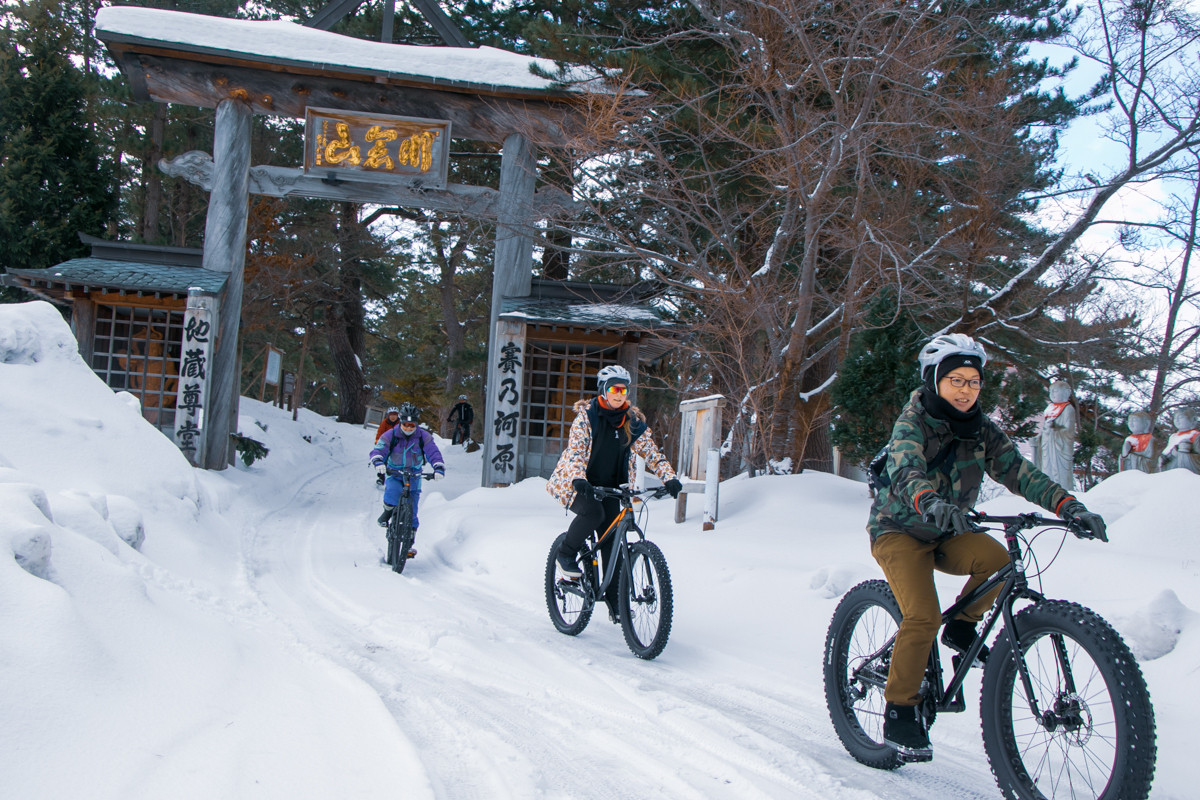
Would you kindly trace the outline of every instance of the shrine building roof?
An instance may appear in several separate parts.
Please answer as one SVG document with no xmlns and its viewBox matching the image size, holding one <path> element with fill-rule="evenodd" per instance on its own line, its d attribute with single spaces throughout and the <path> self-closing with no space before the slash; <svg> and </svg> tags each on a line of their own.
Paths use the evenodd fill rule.
<svg viewBox="0 0 1200 800">
<path fill-rule="evenodd" d="M 42 269 L 8 268 L 3 280 L 6 284 L 20 287 L 52 301 L 61 301 L 69 292 L 100 292 L 139 296 L 187 298 L 189 288 L 194 287 L 206 292 L 219 293 L 228 279 L 226 273 L 205 269 L 200 266 L 202 250 L 105 241 L 81 235 L 81 239 L 91 246 L 91 256 L 67 260 L 52 267 Z"/>
</svg>

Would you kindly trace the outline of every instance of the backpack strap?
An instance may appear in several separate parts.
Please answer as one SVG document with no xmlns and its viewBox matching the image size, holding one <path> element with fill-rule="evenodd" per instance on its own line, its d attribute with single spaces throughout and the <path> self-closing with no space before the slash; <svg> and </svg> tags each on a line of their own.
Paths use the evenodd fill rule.
<svg viewBox="0 0 1200 800">
<path fill-rule="evenodd" d="M 949 461 L 957 447 L 959 440 L 953 437 L 950 442 L 939 451 L 932 461 L 927 462 L 927 472 L 933 472 Z M 949 474 L 949 470 L 945 471 Z"/>
</svg>

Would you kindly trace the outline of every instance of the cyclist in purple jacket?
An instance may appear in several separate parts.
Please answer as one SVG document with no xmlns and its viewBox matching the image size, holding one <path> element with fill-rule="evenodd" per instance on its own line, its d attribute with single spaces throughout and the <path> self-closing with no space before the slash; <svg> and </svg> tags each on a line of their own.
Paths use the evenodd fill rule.
<svg viewBox="0 0 1200 800">
<path fill-rule="evenodd" d="M 399 407 L 399 424 L 387 431 L 379 438 L 370 454 L 370 462 L 379 474 L 387 476 L 384 492 L 384 509 L 378 520 L 380 527 L 386 527 L 403 491 L 403 481 L 396 472 L 401 469 L 420 470 L 428 463 L 434 472 L 434 481 L 445 477 L 444 459 L 431 434 L 426 430 L 418 427 L 420 411 L 415 405 L 406 402 Z M 417 510 L 421 487 L 421 477 L 416 477 L 411 480 L 412 521 L 414 534 L 419 525 Z"/>
</svg>

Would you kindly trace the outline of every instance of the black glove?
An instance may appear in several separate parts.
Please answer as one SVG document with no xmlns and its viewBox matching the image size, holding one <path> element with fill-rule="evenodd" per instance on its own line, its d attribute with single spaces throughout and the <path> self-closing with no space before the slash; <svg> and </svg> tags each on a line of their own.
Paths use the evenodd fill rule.
<svg viewBox="0 0 1200 800">
<path fill-rule="evenodd" d="M 664 483 L 664 487 L 670 494 L 673 498 L 677 498 L 682 490 L 682 483 L 676 478 L 672 478 Z"/>
<path fill-rule="evenodd" d="M 589 502 L 599 502 L 602 498 L 596 490 L 586 479 L 581 478 L 577 478 L 572 481 L 572 485 L 576 492 L 576 499 L 585 499 Z"/>
<path fill-rule="evenodd" d="M 1106 525 L 1102 517 L 1095 513 L 1088 511 L 1084 504 L 1074 498 L 1069 498 L 1060 506 L 1059 514 L 1062 519 L 1075 526 L 1074 534 L 1079 538 L 1098 539 L 1107 543 Z"/>
<path fill-rule="evenodd" d="M 603 506 L 597 497 L 594 489 L 589 482 L 581 478 L 572 480 L 572 485 L 576 493 L 569 507 L 571 511 L 580 516 L 600 519 L 603 515 Z"/>
<path fill-rule="evenodd" d="M 949 502 L 929 492 L 928 499 L 922 498 L 922 517 L 924 521 L 931 524 L 944 533 L 961 534 L 971 529 L 961 509 Z"/>
</svg>

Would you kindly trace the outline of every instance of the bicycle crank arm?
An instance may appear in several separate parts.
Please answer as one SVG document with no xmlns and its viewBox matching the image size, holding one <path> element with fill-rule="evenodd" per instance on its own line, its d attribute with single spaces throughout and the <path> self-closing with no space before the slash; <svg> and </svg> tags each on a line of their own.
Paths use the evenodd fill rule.
<svg viewBox="0 0 1200 800">
<path fill-rule="evenodd" d="M 579 581 L 560 578 L 557 585 L 561 591 L 578 596 L 586 600 L 589 599 L 588 593 L 584 591 L 582 586 Z"/>
</svg>

